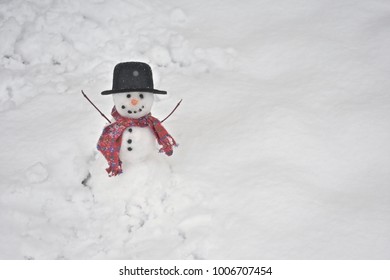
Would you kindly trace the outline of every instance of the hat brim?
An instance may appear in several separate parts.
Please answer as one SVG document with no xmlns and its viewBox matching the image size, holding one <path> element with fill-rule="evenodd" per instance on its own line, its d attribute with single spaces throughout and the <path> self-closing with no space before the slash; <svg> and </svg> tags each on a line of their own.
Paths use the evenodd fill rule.
<svg viewBox="0 0 390 280">
<path fill-rule="evenodd" d="M 103 95 L 108 95 L 117 93 L 130 92 L 149 92 L 155 94 L 168 94 L 166 93 L 168 92 L 155 89 L 120 89 L 116 90 L 107 90 L 100 93 Z"/>
</svg>

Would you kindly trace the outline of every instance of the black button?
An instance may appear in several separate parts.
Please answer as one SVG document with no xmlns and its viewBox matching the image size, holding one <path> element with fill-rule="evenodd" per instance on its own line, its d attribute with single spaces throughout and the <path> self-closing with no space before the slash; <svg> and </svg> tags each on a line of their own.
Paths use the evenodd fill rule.
<svg viewBox="0 0 390 280">
<path fill-rule="evenodd" d="M 132 114 L 132 111 L 129 110 L 128 113 L 131 114 Z"/>
<path fill-rule="evenodd" d="M 127 143 L 131 144 L 133 142 L 131 141 L 133 140 L 129 139 L 128 138 Z"/>
<path fill-rule="evenodd" d="M 125 106 L 123 105 L 120 107 L 123 109 L 125 109 Z"/>
<path fill-rule="evenodd" d="M 134 111 L 134 113 L 137 113 L 137 111 Z"/>
<path fill-rule="evenodd" d="M 132 128 L 129 128 L 128 131 L 129 132 L 131 133 L 132 132 Z"/>
<path fill-rule="evenodd" d="M 130 147 L 126 148 L 129 150 L 127 151 L 132 151 L 132 148 Z"/>
<path fill-rule="evenodd" d="M 127 98 L 130 98 L 132 96 L 129 94 L 127 94 Z"/>
</svg>

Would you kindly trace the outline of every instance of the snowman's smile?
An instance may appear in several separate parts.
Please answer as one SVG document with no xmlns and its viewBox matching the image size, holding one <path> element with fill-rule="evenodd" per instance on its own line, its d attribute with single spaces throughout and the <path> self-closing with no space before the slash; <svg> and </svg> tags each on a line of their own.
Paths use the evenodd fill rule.
<svg viewBox="0 0 390 280">
<path fill-rule="evenodd" d="M 121 108 L 128 111 L 126 112 L 129 114 L 134 114 L 142 112 L 145 107 L 146 106 L 140 105 L 142 106 L 132 106 L 129 108 L 124 105 L 122 105 Z"/>
</svg>

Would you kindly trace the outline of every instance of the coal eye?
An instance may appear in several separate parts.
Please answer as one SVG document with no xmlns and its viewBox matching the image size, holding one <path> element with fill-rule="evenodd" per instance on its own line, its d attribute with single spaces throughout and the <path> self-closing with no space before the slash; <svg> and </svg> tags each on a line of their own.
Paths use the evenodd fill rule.
<svg viewBox="0 0 390 280">
<path fill-rule="evenodd" d="M 139 94 L 139 96 L 142 100 L 144 97 L 144 95 L 143 94 Z"/>
<path fill-rule="evenodd" d="M 127 94 L 127 98 L 130 98 L 132 96 L 129 94 Z"/>
</svg>

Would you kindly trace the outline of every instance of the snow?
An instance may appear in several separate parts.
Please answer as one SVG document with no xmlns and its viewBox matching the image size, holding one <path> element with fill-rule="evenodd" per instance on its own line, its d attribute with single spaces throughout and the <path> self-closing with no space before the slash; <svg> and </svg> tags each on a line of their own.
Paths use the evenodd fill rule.
<svg viewBox="0 0 390 280">
<path fill-rule="evenodd" d="M 0 259 L 386 259 L 390 258 L 390 100 L 389 89 L 390 53 L 389 2 L 385 0 L 336 2 L 327 0 L 259 1 L 142 1 L 106 0 L 72 1 L 54 0 L 30 1 L 15 0 L 0 2 L 0 78 L 1 156 L 0 181 Z M 180 145 L 169 158 L 159 154 L 118 177 L 108 178 L 105 169 L 107 164 L 96 150 L 96 143 L 105 124 L 104 120 L 80 94 L 82 88 L 107 116 L 113 105 L 112 98 L 99 94 L 111 87 L 113 66 L 122 61 L 143 61 L 152 65 L 155 87 L 168 91 L 168 96 L 156 96 L 152 114 L 162 120 L 182 98 L 182 105 L 164 124 Z"/>
<path fill-rule="evenodd" d="M 38 162 L 29 168 L 25 173 L 28 182 L 33 183 L 38 183 L 42 182 L 46 180 L 48 176 L 48 172 L 47 169 L 42 163 Z"/>
</svg>

